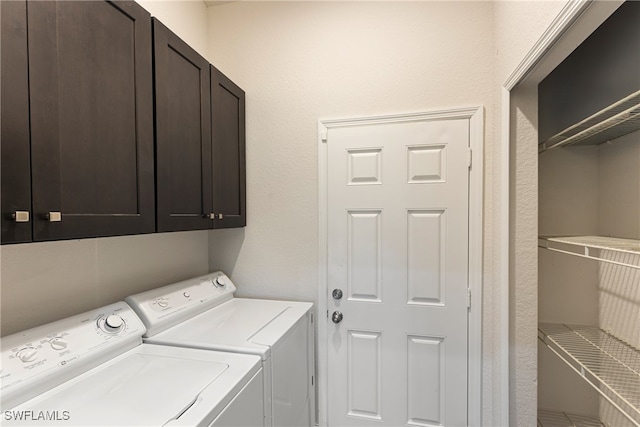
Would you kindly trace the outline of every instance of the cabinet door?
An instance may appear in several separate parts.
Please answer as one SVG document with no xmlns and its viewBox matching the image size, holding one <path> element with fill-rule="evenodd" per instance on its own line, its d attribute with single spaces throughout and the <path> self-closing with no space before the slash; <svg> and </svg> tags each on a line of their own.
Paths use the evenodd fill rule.
<svg viewBox="0 0 640 427">
<path fill-rule="evenodd" d="M 28 76 L 26 2 L 22 1 L 0 1 L 1 15 L 0 29 L 1 33 L 0 61 L 1 93 L 0 121 L 1 127 L 1 185 L 2 233 L 0 239 L 2 243 L 27 242 L 31 240 L 31 180 L 30 162 Z M 12 216 L 17 212 L 27 212 L 30 221 L 16 222 Z"/>
<path fill-rule="evenodd" d="M 155 84 L 156 88 L 156 146 L 158 231 L 170 231 L 204 229 L 211 228 L 213 222 L 208 215 L 212 213 L 211 160 L 210 74 L 208 62 L 160 22 L 154 19 Z"/>
<path fill-rule="evenodd" d="M 213 211 L 219 215 L 215 225 L 219 228 L 241 227 L 246 225 L 246 166 L 245 143 L 245 92 L 212 65 L 211 70 L 212 98 L 213 160 L 214 204 Z"/>
<path fill-rule="evenodd" d="M 153 232 L 155 228 L 154 195 L 152 54 L 151 47 L 151 21 L 149 13 L 134 2 L 78 1 L 39 1 L 28 3 L 28 18 L 32 159 L 32 183 L 34 222 L 34 240 L 46 240 Z"/>
</svg>

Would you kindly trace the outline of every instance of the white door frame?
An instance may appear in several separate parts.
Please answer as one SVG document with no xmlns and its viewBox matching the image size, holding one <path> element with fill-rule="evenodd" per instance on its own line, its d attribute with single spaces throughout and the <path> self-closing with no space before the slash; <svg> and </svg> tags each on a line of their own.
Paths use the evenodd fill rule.
<svg viewBox="0 0 640 427">
<path fill-rule="evenodd" d="M 537 85 L 623 3 L 623 0 L 598 1 L 586 0 L 569 0 L 533 46 L 527 53 L 502 85 L 501 92 L 500 195 L 500 271 L 499 275 L 500 291 L 500 362 L 499 360 L 501 397 L 500 420 L 494 420 L 505 426 L 510 423 L 510 383 L 518 380 L 516 373 L 510 371 L 510 359 L 511 347 L 510 338 L 510 318 L 512 306 L 510 298 L 510 274 L 513 263 L 518 261 L 510 254 L 513 241 L 513 233 L 510 214 L 511 205 L 510 194 L 513 183 L 512 169 L 514 161 L 511 157 L 511 146 L 518 142 L 512 138 L 513 123 L 514 117 L 511 110 L 512 91 L 523 85 Z M 526 378 L 534 385 L 536 378 Z M 514 318 L 517 322 L 517 313 L 513 313 Z"/>
<path fill-rule="evenodd" d="M 328 162 L 327 133 L 329 129 L 366 124 L 375 124 L 454 119 L 470 119 L 470 147 L 472 151 L 472 163 L 469 176 L 469 285 L 471 292 L 471 306 L 468 319 L 468 350 L 469 354 L 468 379 L 468 415 L 469 425 L 481 425 L 482 381 L 482 300 L 483 278 L 483 179 L 484 111 L 482 106 L 420 113 L 330 120 L 318 120 L 319 241 L 318 326 L 318 390 L 319 426 L 327 426 L 328 414 L 327 398 L 328 394 L 328 348 L 326 344 L 328 331 L 327 315 L 328 275 Z"/>
</svg>

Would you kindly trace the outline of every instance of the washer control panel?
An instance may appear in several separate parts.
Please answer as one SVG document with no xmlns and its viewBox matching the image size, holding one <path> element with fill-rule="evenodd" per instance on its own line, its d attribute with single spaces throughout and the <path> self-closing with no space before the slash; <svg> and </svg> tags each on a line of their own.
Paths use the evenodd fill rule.
<svg viewBox="0 0 640 427">
<path fill-rule="evenodd" d="M 2 368 L 0 372 L 1 389 L 4 401 L 15 390 L 30 386 L 54 376 L 58 376 L 57 372 L 72 370 L 78 374 L 91 367 L 91 361 L 104 357 L 105 354 L 116 355 L 140 344 L 145 330 L 144 326 L 133 310 L 123 301 L 108 306 L 2 338 Z"/>
<path fill-rule="evenodd" d="M 232 281 L 222 272 L 218 271 L 207 275 L 172 284 L 128 297 L 126 301 L 136 312 L 147 328 L 147 336 L 152 336 L 166 329 L 217 305 L 221 304 L 232 298 L 236 288 Z"/>
</svg>

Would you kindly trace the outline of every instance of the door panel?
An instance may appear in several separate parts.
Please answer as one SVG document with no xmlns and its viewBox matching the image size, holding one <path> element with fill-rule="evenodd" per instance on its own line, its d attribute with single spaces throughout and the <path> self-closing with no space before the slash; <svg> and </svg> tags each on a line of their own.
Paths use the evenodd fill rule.
<svg viewBox="0 0 640 427">
<path fill-rule="evenodd" d="M 408 210 L 407 226 L 408 246 L 407 256 L 408 266 L 408 304 L 435 305 L 433 304 L 443 305 L 444 287 L 444 281 L 442 276 L 444 255 L 442 238 L 446 227 L 445 210 Z"/>
<path fill-rule="evenodd" d="M 214 226 L 220 228 L 241 227 L 246 225 L 246 177 L 245 95 L 244 91 L 213 66 L 211 66 L 212 118 L 213 152 L 214 205 L 213 210 L 219 217 Z"/>
<path fill-rule="evenodd" d="M 348 414 L 358 417 L 380 420 L 381 399 L 382 395 L 381 386 L 382 382 L 381 345 L 381 334 L 377 332 L 359 331 L 349 330 L 348 335 L 348 371 L 350 375 L 348 379 Z"/>
<path fill-rule="evenodd" d="M 212 178 L 211 155 L 210 74 L 208 62 L 159 21 L 153 19 L 156 99 L 156 156 L 157 178 L 157 209 L 158 231 L 172 231 L 206 229 L 212 228 L 213 220 L 208 217 L 212 210 Z"/>
<path fill-rule="evenodd" d="M 27 10 L 25 1 L 0 1 L 1 14 L 0 60 L 1 94 L 0 120 L 1 130 L 1 185 L 2 233 L 0 239 L 2 243 L 30 242 L 32 238 L 31 180 L 29 114 L 28 60 L 27 51 Z M 29 221 L 16 222 L 12 216 L 18 211 L 29 213 Z"/>
<path fill-rule="evenodd" d="M 377 302 L 381 302 L 381 252 L 380 247 L 381 229 L 381 219 L 382 211 L 376 210 L 368 211 L 348 211 L 348 282 L 347 287 L 349 300 L 353 300 Z"/>
<path fill-rule="evenodd" d="M 443 363 L 446 354 L 442 337 L 414 336 L 407 336 L 407 351 L 408 359 L 407 363 L 408 391 L 408 425 L 442 425 L 442 415 L 444 411 L 443 405 L 442 392 L 445 388 Z"/>
<path fill-rule="evenodd" d="M 449 120 L 375 124 L 331 128 L 328 133 L 328 250 L 330 287 L 344 290 L 344 298 L 335 300 L 329 296 L 328 310 L 341 312 L 344 317 L 339 324 L 330 323 L 328 333 L 329 401 L 329 425 L 353 426 L 368 425 L 398 426 L 467 425 L 467 301 L 468 279 L 468 173 L 469 120 Z"/>
<path fill-rule="evenodd" d="M 34 240 L 44 240 L 153 232 L 155 228 L 153 153 L 153 106 L 151 54 L 151 22 L 149 14 L 134 2 L 79 1 L 28 2 L 29 36 L 29 57 L 34 225 Z M 62 212 L 62 222 L 50 222 L 45 219 L 48 212 Z"/>
</svg>

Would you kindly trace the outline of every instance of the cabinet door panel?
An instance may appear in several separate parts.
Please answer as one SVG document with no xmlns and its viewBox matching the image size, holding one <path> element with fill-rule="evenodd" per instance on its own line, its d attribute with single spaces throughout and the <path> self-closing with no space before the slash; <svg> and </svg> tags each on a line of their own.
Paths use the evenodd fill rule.
<svg viewBox="0 0 640 427">
<path fill-rule="evenodd" d="M 10 243 L 27 242 L 31 240 L 31 222 L 15 222 L 11 216 L 17 211 L 25 211 L 31 213 L 31 173 L 30 166 L 28 64 L 27 49 L 27 27 L 26 2 L 22 1 L 0 1 L 1 15 L 0 29 L 1 33 L 0 43 L 1 110 L 1 184 L 2 234 L 0 238 L 1 243 Z"/>
<path fill-rule="evenodd" d="M 246 225 L 246 176 L 245 121 L 245 92 L 212 65 L 211 69 L 212 95 L 213 162 L 214 198 L 214 212 L 223 215 L 216 223 L 217 228 L 240 227 Z"/>
<path fill-rule="evenodd" d="M 158 21 L 154 19 L 154 38 L 156 93 L 156 146 L 158 231 L 169 231 L 203 229 L 211 228 L 213 222 L 206 216 L 212 212 L 211 167 L 210 161 L 211 155 L 210 85 L 209 66 L 207 61 Z"/>
<path fill-rule="evenodd" d="M 151 46 L 151 22 L 149 14 L 134 2 L 79 1 L 33 2 L 28 3 L 33 183 L 34 225 L 34 240 L 41 240 L 154 232 L 153 109 Z M 62 222 L 49 222 L 45 219 L 47 212 L 62 212 Z"/>
</svg>

